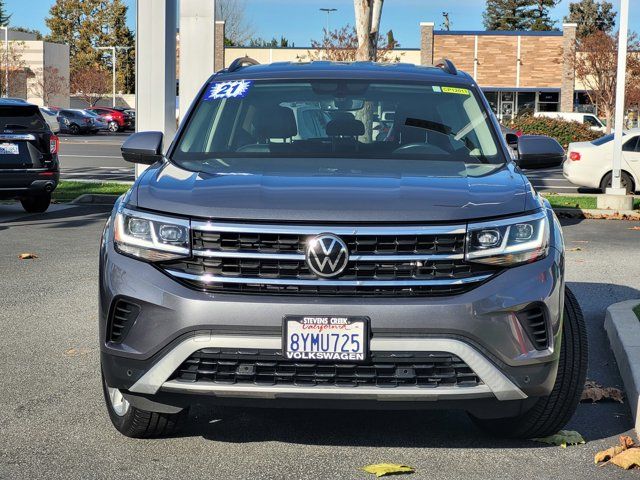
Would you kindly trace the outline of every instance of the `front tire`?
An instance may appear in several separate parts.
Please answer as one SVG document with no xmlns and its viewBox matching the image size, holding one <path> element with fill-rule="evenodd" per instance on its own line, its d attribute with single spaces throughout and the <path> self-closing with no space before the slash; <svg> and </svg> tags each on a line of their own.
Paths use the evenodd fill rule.
<svg viewBox="0 0 640 480">
<path fill-rule="evenodd" d="M 562 335 L 558 369 L 555 383 L 550 395 L 538 399 L 531 409 L 516 417 L 493 419 L 481 419 L 471 416 L 472 420 L 482 429 L 496 436 L 511 438 L 532 438 L 543 437 L 557 433 L 572 417 L 580 399 L 586 379 L 588 352 L 587 332 L 581 309 L 572 292 L 566 287 L 565 296 Z"/>
<path fill-rule="evenodd" d="M 103 392 L 110 419 L 114 427 L 122 434 L 128 437 L 135 438 L 153 438 L 169 436 L 176 433 L 185 422 L 188 414 L 188 409 L 184 409 L 178 413 L 163 413 L 147 411 L 137 408 L 129 403 L 118 389 L 108 387 L 103 374 L 102 379 Z"/>
<path fill-rule="evenodd" d="M 630 194 L 634 192 L 635 188 L 633 180 L 631 176 L 627 173 L 623 171 L 621 174 L 620 183 L 621 181 L 621 187 L 625 189 L 626 194 Z M 608 172 L 603 178 L 600 186 L 602 193 L 605 193 L 607 188 L 610 188 L 612 185 L 612 172 Z"/>
<path fill-rule="evenodd" d="M 20 200 L 21 203 L 24 210 L 29 213 L 44 213 L 49 208 L 51 201 L 51 194 L 40 194 L 36 196 L 27 197 Z"/>
<path fill-rule="evenodd" d="M 119 132 L 120 128 L 117 122 L 113 121 L 112 121 L 108 124 L 108 128 L 111 133 L 115 133 Z"/>
</svg>

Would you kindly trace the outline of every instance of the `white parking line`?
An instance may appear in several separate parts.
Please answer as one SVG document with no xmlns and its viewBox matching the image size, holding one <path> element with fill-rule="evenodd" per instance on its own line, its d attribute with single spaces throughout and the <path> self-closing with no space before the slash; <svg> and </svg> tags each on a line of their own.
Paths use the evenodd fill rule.
<svg viewBox="0 0 640 480">
<path fill-rule="evenodd" d="M 118 159 L 122 159 L 122 156 L 116 156 L 96 155 L 82 155 L 64 154 L 60 154 L 59 157 L 66 157 L 73 158 L 71 157 L 80 158 L 105 158 Z"/>
</svg>

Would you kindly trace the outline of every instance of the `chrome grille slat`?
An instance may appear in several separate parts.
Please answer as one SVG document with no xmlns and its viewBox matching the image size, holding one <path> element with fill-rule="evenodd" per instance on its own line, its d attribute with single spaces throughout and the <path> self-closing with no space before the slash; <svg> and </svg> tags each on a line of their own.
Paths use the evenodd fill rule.
<svg viewBox="0 0 640 480">
<path fill-rule="evenodd" d="M 159 265 L 166 273 L 190 287 L 200 290 L 225 293 L 345 296 L 435 296 L 460 294 L 482 283 L 498 271 L 496 267 L 466 263 L 464 257 L 466 225 L 354 226 L 249 224 L 197 221 L 192 221 L 192 258 L 167 262 Z M 333 278 L 322 278 L 308 266 L 305 253 L 308 239 L 321 234 L 333 235 L 345 243 L 348 254 L 348 263 L 342 272 Z"/>
</svg>

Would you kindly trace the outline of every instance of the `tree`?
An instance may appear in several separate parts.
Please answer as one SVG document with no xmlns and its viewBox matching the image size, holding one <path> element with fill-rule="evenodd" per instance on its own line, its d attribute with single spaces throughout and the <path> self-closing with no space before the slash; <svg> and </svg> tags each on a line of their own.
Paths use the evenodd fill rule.
<svg viewBox="0 0 640 480">
<path fill-rule="evenodd" d="M 225 46 L 242 46 L 248 43 L 254 35 L 255 29 L 253 25 L 246 15 L 246 0 L 216 0 L 216 18 L 225 22 Z"/>
<path fill-rule="evenodd" d="M 311 44 L 312 50 L 307 53 L 310 60 L 327 60 L 339 62 L 345 62 L 356 61 L 358 46 L 358 38 L 357 33 L 354 27 L 349 25 L 327 32 L 324 28 L 322 40 L 311 40 Z M 400 60 L 399 56 L 394 54 L 394 48 L 398 48 L 400 45 L 395 39 L 391 30 L 386 34 L 386 41 L 379 37 L 376 49 L 376 56 L 375 60 L 379 62 L 396 62 Z"/>
<path fill-rule="evenodd" d="M 72 92 L 78 95 L 82 100 L 86 102 L 89 108 L 94 107 L 107 93 L 111 88 L 111 77 L 108 71 L 98 66 L 87 67 L 77 70 L 72 74 L 71 83 L 71 88 Z"/>
<path fill-rule="evenodd" d="M 7 27 L 9 24 L 12 14 L 7 15 L 6 10 L 5 4 L 5 0 L 0 0 L 0 26 Z"/>
<path fill-rule="evenodd" d="M 37 40 L 41 40 L 44 38 L 42 34 L 39 30 L 23 27 L 17 26 L 19 27 L 13 26 L 10 27 L 11 30 L 35 35 L 35 36 Z"/>
<path fill-rule="evenodd" d="M 30 96 L 42 98 L 44 105 L 52 105 L 57 97 L 69 94 L 69 84 L 68 79 L 61 75 L 58 68 L 52 66 L 48 66 L 35 72 L 35 79 L 30 87 Z"/>
<path fill-rule="evenodd" d="M 287 37 L 281 36 L 279 40 L 274 36 L 270 41 L 266 41 L 265 39 L 258 37 L 250 39 L 247 46 L 253 48 L 284 48 L 295 47 L 295 43 L 291 42 L 291 45 Z"/>
<path fill-rule="evenodd" d="M 354 0 L 354 6 L 358 47 L 356 53 L 356 60 L 361 61 L 376 61 L 379 33 L 379 29 L 382 10 L 384 0 Z"/>
<path fill-rule="evenodd" d="M 617 62 L 617 36 L 598 30 L 596 32 L 580 39 L 577 44 L 575 58 L 575 68 L 576 76 L 585 87 L 590 100 L 599 109 L 600 115 L 604 114 L 607 126 L 607 133 L 611 133 L 611 127 L 615 109 Z M 637 54 L 640 47 L 636 34 L 631 34 L 629 38 L 627 53 L 627 73 L 626 86 L 627 90 L 640 82 L 640 58 Z"/>
<path fill-rule="evenodd" d="M 2 87 L 0 93 L 3 96 L 19 96 L 17 92 L 21 91 L 26 94 L 22 88 L 23 84 L 23 80 L 27 80 L 21 76 L 26 73 L 26 63 L 24 60 L 24 52 L 25 46 L 24 42 L 9 41 L 8 49 L 5 48 L 4 42 L 0 42 L 0 71 Z M 9 86 L 8 91 L 5 80 L 5 76 L 8 68 Z"/>
<path fill-rule="evenodd" d="M 85 68 L 98 66 L 109 68 L 112 60 L 96 47 L 108 46 L 131 47 L 129 51 L 120 50 L 117 59 L 120 70 L 118 77 L 118 90 L 132 91 L 135 80 L 131 74 L 134 67 L 135 55 L 133 34 L 126 25 L 127 6 L 123 4 L 122 0 L 57 0 L 51 8 L 46 23 L 51 32 L 47 40 L 70 45 L 70 65 L 72 74 Z"/>
<path fill-rule="evenodd" d="M 560 0 L 533 0 L 533 4 L 529 14 L 530 20 L 530 29 L 536 31 L 549 31 L 555 28 L 556 21 L 550 17 L 549 10 L 553 8 L 558 4 Z"/>
<path fill-rule="evenodd" d="M 598 31 L 607 32 L 611 32 L 615 25 L 616 13 L 613 9 L 613 4 L 607 1 L 584 0 L 581 0 L 570 3 L 569 7 L 569 14 L 565 18 L 565 22 L 578 23 L 577 34 L 578 37 L 586 37 Z"/>
<path fill-rule="evenodd" d="M 483 21 L 484 25 L 487 30 L 526 30 L 530 28 L 531 24 L 531 12 L 532 0 L 487 0 L 485 12 L 483 14 Z"/>
</svg>

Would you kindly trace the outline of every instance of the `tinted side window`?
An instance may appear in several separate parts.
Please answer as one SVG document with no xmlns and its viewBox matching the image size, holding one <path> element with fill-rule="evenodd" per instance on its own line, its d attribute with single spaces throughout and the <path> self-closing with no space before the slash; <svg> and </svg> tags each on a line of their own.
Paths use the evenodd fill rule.
<svg viewBox="0 0 640 480">
<path fill-rule="evenodd" d="M 601 126 L 599 121 L 594 116 L 590 115 L 586 115 L 584 118 L 584 123 L 588 124 L 589 125 L 599 127 Z"/>
<path fill-rule="evenodd" d="M 637 147 L 638 139 L 640 137 L 635 137 L 623 144 L 623 151 L 632 152 L 637 151 Z"/>
</svg>

